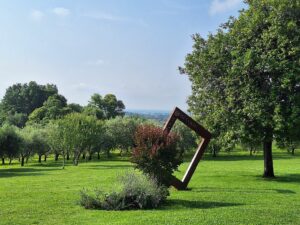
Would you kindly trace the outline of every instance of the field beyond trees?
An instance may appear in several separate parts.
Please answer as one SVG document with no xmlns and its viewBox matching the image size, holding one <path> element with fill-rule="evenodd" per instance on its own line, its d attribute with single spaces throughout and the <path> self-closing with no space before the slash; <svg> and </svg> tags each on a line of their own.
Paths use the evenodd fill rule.
<svg viewBox="0 0 300 225">
<path fill-rule="evenodd" d="M 300 206 L 300 177 L 299 173 L 300 163 L 299 152 L 294 157 L 283 151 L 274 151 L 274 162 L 276 169 L 276 179 L 265 179 L 261 177 L 263 156 L 259 153 L 253 156 L 248 156 L 247 152 L 241 152 L 221 153 L 216 159 L 207 154 L 199 165 L 189 185 L 190 191 L 177 191 L 171 188 L 171 194 L 166 204 L 157 210 L 116 211 L 86 210 L 77 203 L 79 199 L 79 191 L 85 188 L 93 189 L 99 187 L 106 191 L 112 190 L 117 176 L 128 170 L 133 170 L 133 166 L 126 157 L 119 157 L 115 154 L 111 160 L 102 159 L 86 163 L 82 161 L 78 167 L 68 166 L 62 171 L 62 161 L 55 162 L 52 157 L 45 163 L 39 164 L 37 158 L 32 158 L 26 166 L 21 168 L 19 163 L 0 167 L 0 199 L 1 203 L 0 216 L 0 224 L 98 224 L 173 224 L 258 224 L 300 224 L 300 216 L 299 212 Z M 188 161 L 181 165 L 178 177 L 182 176 L 188 165 Z"/>
</svg>

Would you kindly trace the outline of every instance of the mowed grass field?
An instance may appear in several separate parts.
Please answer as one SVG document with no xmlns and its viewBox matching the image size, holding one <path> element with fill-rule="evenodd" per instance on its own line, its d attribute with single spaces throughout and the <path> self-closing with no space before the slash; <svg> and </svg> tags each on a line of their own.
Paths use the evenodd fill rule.
<svg viewBox="0 0 300 225">
<path fill-rule="evenodd" d="M 178 191 L 171 188 L 171 195 L 165 205 L 158 209 L 154 210 L 126 211 L 109 211 L 87 210 L 78 205 L 79 191 L 84 188 L 93 189 L 100 186 L 107 191 L 114 189 L 116 177 L 123 172 L 134 169 L 128 159 L 115 157 L 111 160 L 94 161 L 86 163 L 82 161 L 77 168 L 69 164 L 63 171 L 61 167 L 61 162 L 57 163 L 50 160 L 46 163 L 39 164 L 34 159 L 22 169 L 18 163 L 11 166 L 0 166 L 0 223 L 9 225 L 18 224 L 85 224 L 89 225 L 96 224 L 123 224 L 133 225 L 146 224 L 168 224 L 172 225 L 195 224 L 281 224 L 300 224 L 300 155 L 297 151 L 295 157 L 283 152 L 274 152 L 274 165 L 277 179 L 266 180 L 261 177 L 263 170 L 263 161 L 261 155 L 249 156 L 245 153 L 224 153 L 215 159 L 207 155 L 200 163 L 190 183 L 188 191 Z M 184 163 L 176 176 L 182 176 L 189 163 Z"/>
</svg>

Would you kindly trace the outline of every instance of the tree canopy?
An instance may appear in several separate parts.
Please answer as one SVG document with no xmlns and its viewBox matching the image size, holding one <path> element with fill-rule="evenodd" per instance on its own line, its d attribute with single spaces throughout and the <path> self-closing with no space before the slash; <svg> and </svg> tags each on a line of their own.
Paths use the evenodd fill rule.
<svg viewBox="0 0 300 225">
<path fill-rule="evenodd" d="M 185 65 L 180 70 L 188 75 L 192 83 L 192 94 L 189 99 L 189 109 L 195 116 L 199 120 L 212 131 L 215 138 L 214 143 L 219 147 L 227 147 L 232 145 L 238 140 L 255 140 L 263 143 L 265 164 L 264 177 L 274 177 L 272 158 L 272 143 L 274 139 L 278 141 L 299 141 L 299 132 L 300 126 L 299 122 L 300 114 L 300 79 L 299 75 L 300 49 L 300 2 L 296 0 L 269 1 L 265 0 L 250 0 L 247 9 L 242 11 L 237 19 L 230 18 L 228 22 L 222 25 L 216 34 L 210 34 L 206 40 L 197 34 L 193 36 L 194 44 L 192 52 L 187 55 Z"/>
<path fill-rule="evenodd" d="M 28 115 L 32 112 L 37 108 L 41 107 L 46 100 L 51 96 L 58 93 L 57 87 L 52 84 L 40 85 L 33 81 L 23 84 L 18 83 L 11 86 L 7 89 L 1 103 L 0 112 L 1 122 L 8 120 L 15 125 L 22 127 L 24 126 L 27 120 Z"/>
<path fill-rule="evenodd" d="M 117 116 L 123 116 L 124 114 L 125 105 L 124 104 L 122 101 L 117 99 L 115 95 L 111 94 L 108 94 L 103 97 L 99 94 L 94 94 L 92 96 L 88 106 L 91 107 L 96 107 L 100 112 L 96 113 L 100 115 L 102 111 L 104 118 L 108 119 L 113 118 Z"/>
</svg>

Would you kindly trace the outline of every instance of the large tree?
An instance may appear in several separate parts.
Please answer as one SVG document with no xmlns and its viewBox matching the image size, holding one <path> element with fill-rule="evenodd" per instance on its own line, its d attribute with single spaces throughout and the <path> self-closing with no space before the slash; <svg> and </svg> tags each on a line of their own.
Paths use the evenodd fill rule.
<svg viewBox="0 0 300 225">
<path fill-rule="evenodd" d="M 122 101 L 117 99 L 115 95 L 111 94 L 108 94 L 103 97 L 99 94 L 95 94 L 91 96 L 91 99 L 88 106 L 90 107 L 89 110 L 91 107 L 95 107 L 97 108 L 102 112 L 104 117 L 108 119 L 113 118 L 114 118 L 117 116 L 123 116 L 124 114 L 125 105 L 124 104 Z"/>
<path fill-rule="evenodd" d="M 37 108 L 41 107 L 48 97 L 58 93 L 57 86 L 50 84 L 44 85 L 40 85 L 32 81 L 27 84 L 22 84 L 18 83 L 11 86 L 7 89 L 1 103 L 1 108 L 0 108 L 2 120 L 9 118 L 13 121 L 16 121 L 17 125 L 21 127 L 24 126 L 28 116 L 31 112 Z"/>
<path fill-rule="evenodd" d="M 194 44 L 192 53 L 187 56 L 185 66 L 181 70 L 188 75 L 192 83 L 192 94 L 189 100 L 190 111 L 200 119 L 213 131 L 214 137 L 221 140 L 246 140 L 251 136 L 262 143 L 264 152 L 264 177 L 274 177 L 272 154 L 272 144 L 274 139 L 279 140 L 288 139 L 299 140 L 299 135 L 294 135 L 299 131 L 300 105 L 300 65 L 300 2 L 296 0 L 284 0 L 280 1 L 270 0 L 249 0 L 247 9 L 240 12 L 239 18 L 231 19 L 218 30 L 216 34 L 210 36 L 205 40 L 198 35 L 194 35 Z"/>
<path fill-rule="evenodd" d="M 71 113 L 60 119 L 53 122 L 48 125 L 49 133 L 49 140 L 50 146 L 52 150 L 59 154 L 62 154 L 65 160 L 65 156 L 68 152 L 73 153 L 73 161 L 74 165 L 78 165 L 80 155 L 88 153 L 90 156 L 94 152 L 95 148 L 98 148 L 103 139 L 103 122 L 95 117 L 77 113 Z"/>
<path fill-rule="evenodd" d="M 43 103 L 43 106 L 36 109 L 29 115 L 28 120 L 30 124 L 34 123 L 38 123 L 45 124 L 49 122 L 51 120 L 60 118 L 67 114 L 72 112 L 72 109 L 67 106 L 67 101 L 64 96 L 57 94 L 55 94 L 51 96 Z"/>
</svg>

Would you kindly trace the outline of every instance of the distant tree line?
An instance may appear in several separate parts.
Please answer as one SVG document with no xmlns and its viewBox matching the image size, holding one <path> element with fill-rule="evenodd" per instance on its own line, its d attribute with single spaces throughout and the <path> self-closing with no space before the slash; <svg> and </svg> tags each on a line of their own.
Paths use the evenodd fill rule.
<svg viewBox="0 0 300 225">
<path fill-rule="evenodd" d="M 63 168 L 67 159 L 72 161 L 74 165 L 78 165 L 80 159 L 90 160 L 94 157 L 100 158 L 101 153 L 109 157 L 112 150 L 117 149 L 123 154 L 131 151 L 134 146 L 134 135 L 138 126 L 149 124 L 160 126 L 158 122 L 141 117 L 135 116 L 124 116 L 125 105 L 112 94 L 108 94 L 103 97 L 98 94 L 92 95 L 90 101 L 85 107 L 78 104 L 68 104 L 66 98 L 58 93 L 56 86 L 51 84 L 44 85 L 40 85 L 35 82 L 31 82 L 28 84 L 17 84 L 8 88 L 0 104 L 1 125 L 0 130 L 0 157 L 4 165 L 7 159 L 9 164 L 15 159 L 19 160 L 22 166 L 27 163 L 30 157 L 37 156 L 39 162 L 46 161 L 50 155 L 54 157 L 56 161 L 60 158 L 63 160 Z M 186 151 L 196 146 L 196 136 L 194 135 L 182 125 L 179 124 L 173 129 L 180 134 L 179 146 Z"/>
</svg>

